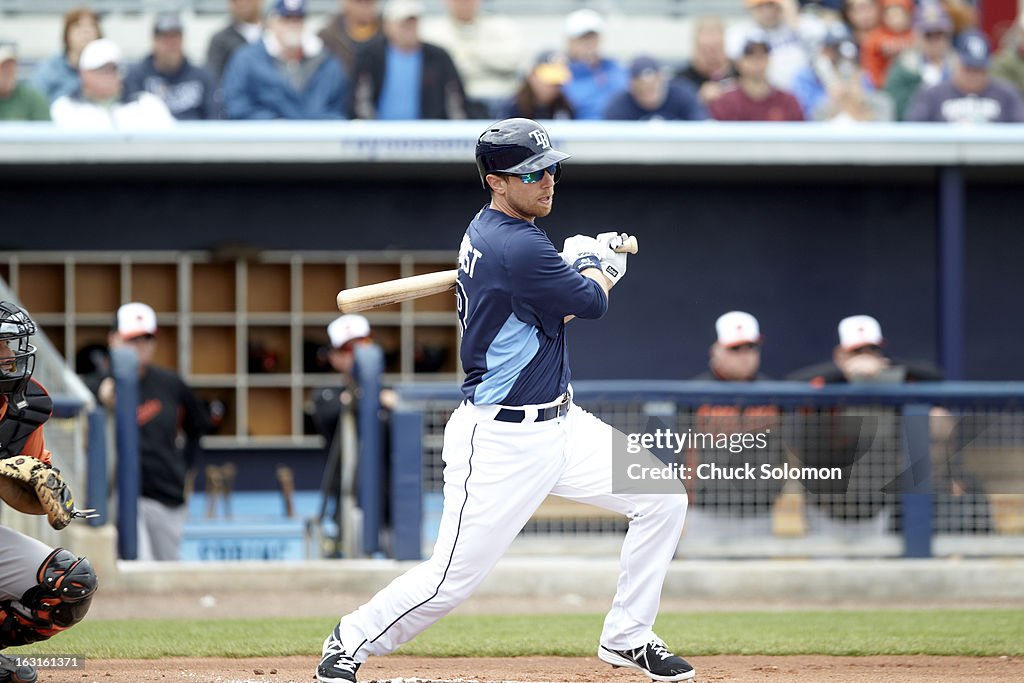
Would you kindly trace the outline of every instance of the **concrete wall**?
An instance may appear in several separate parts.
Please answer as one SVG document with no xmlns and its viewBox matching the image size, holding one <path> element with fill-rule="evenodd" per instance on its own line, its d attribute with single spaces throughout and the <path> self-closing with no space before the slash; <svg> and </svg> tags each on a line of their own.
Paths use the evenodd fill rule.
<svg viewBox="0 0 1024 683">
<path fill-rule="evenodd" d="M 671 564 L 663 592 L 664 598 L 838 603 L 852 601 L 906 601 L 937 605 L 969 601 L 1019 601 L 1024 599 L 1024 560 L 912 560 L 678 561 Z M 279 591 L 286 585 L 290 591 L 321 590 L 327 585 L 336 593 L 370 594 L 381 588 L 414 565 L 385 560 L 351 560 L 296 563 L 118 563 L 116 574 L 104 576 L 104 590 L 168 594 L 200 588 L 205 591 Z M 618 561 L 571 558 L 508 558 L 503 559 L 475 594 L 482 596 L 564 597 L 569 596 L 611 598 L 619 571 Z"/>
</svg>

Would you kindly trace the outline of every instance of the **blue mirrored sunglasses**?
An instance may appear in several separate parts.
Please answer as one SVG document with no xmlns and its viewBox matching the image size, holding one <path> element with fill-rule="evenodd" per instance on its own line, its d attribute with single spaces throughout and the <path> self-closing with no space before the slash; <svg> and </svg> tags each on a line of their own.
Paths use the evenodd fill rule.
<svg viewBox="0 0 1024 683">
<path fill-rule="evenodd" d="M 520 178 L 522 184 L 531 184 L 539 182 L 543 179 L 545 173 L 550 173 L 553 177 L 556 184 L 560 178 L 561 170 L 560 162 L 545 168 L 523 174 L 512 174 Z"/>
</svg>

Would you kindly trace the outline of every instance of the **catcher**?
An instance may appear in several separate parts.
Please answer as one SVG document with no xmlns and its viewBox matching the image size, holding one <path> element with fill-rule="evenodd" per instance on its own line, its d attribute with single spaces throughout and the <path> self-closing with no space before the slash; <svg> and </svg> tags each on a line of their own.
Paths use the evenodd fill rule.
<svg viewBox="0 0 1024 683">
<path fill-rule="evenodd" d="M 42 426 L 52 413 L 52 401 L 42 386 L 31 378 L 35 365 L 35 347 L 28 342 L 36 327 L 25 311 L 10 302 L 0 302 L 0 496 L 7 505 L 22 513 L 47 516 L 50 525 L 59 530 L 67 526 L 73 518 L 94 516 L 92 510 L 76 510 L 72 496 L 58 470 L 51 465 L 51 454 L 44 446 Z M 0 649 L 45 640 L 81 621 L 87 612 L 97 585 L 97 578 L 88 560 L 61 548 L 52 549 L 37 540 L 0 525 Z M 0 653 L 0 683 L 34 683 L 37 679 L 36 670 Z"/>
</svg>

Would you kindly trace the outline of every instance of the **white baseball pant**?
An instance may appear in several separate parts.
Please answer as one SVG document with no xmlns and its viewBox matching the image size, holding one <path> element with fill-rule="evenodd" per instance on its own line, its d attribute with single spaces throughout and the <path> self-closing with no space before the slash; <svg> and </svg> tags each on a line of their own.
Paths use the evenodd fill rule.
<svg viewBox="0 0 1024 683">
<path fill-rule="evenodd" d="M 622 513 L 631 519 L 620 554 L 621 571 L 611 609 L 605 619 L 600 643 L 615 649 L 633 649 L 651 640 L 664 578 L 682 532 L 687 502 L 685 494 L 615 494 L 612 485 L 612 427 L 574 404 L 565 416 L 541 422 L 508 423 L 492 420 L 499 407 L 464 404 L 453 412 L 444 434 L 444 504 L 438 538 L 431 558 L 396 579 L 356 611 L 340 619 L 340 634 L 346 650 L 358 661 L 392 652 L 456 607 L 484 580 L 546 496 L 552 494 Z"/>
</svg>

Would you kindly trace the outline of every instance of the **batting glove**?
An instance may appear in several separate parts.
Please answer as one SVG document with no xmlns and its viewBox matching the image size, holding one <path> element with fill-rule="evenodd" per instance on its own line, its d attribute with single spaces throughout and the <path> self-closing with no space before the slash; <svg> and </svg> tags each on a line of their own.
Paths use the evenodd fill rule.
<svg viewBox="0 0 1024 683">
<path fill-rule="evenodd" d="M 624 233 L 609 232 L 599 234 L 595 239 L 603 248 L 601 255 L 600 266 L 603 273 L 615 284 L 624 276 L 627 268 L 627 253 L 614 252 L 614 248 L 621 246 L 628 235 Z"/>
<path fill-rule="evenodd" d="M 589 268 L 602 269 L 601 258 L 608 247 L 603 246 L 594 238 L 582 235 L 576 235 L 566 239 L 563 245 L 563 250 L 560 255 L 565 262 L 579 272 Z"/>
</svg>

